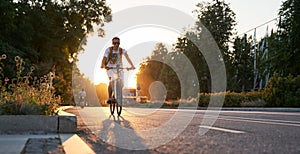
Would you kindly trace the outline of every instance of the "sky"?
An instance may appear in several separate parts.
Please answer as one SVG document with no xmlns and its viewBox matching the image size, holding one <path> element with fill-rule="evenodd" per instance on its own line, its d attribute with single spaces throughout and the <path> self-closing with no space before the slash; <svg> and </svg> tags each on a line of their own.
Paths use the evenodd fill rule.
<svg viewBox="0 0 300 154">
<path fill-rule="evenodd" d="M 148 5 L 163 6 L 175 9 L 190 17 L 195 19 L 195 15 L 191 12 L 196 9 L 196 4 L 202 1 L 192 0 L 107 0 L 107 3 L 112 10 L 112 22 L 105 24 L 104 29 L 106 34 L 106 38 L 99 38 L 97 35 L 93 34 L 88 35 L 88 43 L 84 48 L 86 49 L 84 53 L 79 56 L 79 69 L 96 84 L 100 82 L 108 83 L 107 76 L 105 76 L 105 70 L 100 69 L 100 64 L 105 48 L 111 45 L 111 36 L 119 36 L 121 39 L 121 45 L 119 45 L 129 51 L 128 53 L 136 67 L 142 62 L 145 57 L 150 55 L 154 47 L 157 42 L 164 42 L 170 51 L 177 38 L 182 33 L 180 29 L 183 29 L 187 26 L 177 21 L 176 25 L 183 26 L 177 29 L 173 27 L 154 25 L 144 25 L 140 24 L 134 25 L 135 20 L 127 16 L 122 16 L 122 14 L 130 14 L 130 10 L 133 8 Z M 248 32 L 248 34 L 254 34 L 252 29 L 269 21 L 277 17 L 278 11 L 283 0 L 225 0 L 236 15 L 236 19 L 237 23 L 236 28 L 237 35 L 239 35 Z M 127 86 L 132 87 L 135 85 L 135 75 L 136 71 L 125 73 L 125 82 Z M 270 31 L 274 26 L 276 22 L 276 20 L 258 28 L 257 29 L 257 36 L 265 36 L 267 25 Z M 128 22 L 133 23 L 127 27 L 121 24 Z M 141 12 L 139 16 L 148 16 Z M 151 19 L 145 19 L 146 22 Z M 120 18 L 115 17 L 117 16 L 121 16 Z"/>
<path fill-rule="evenodd" d="M 225 2 L 229 4 L 230 8 L 236 13 L 236 19 L 238 23 L 237 28 L 239 34 L 247 31 L 257 26 L 277 17 L 278 11 L 283 0 L 225 0 Z M 119 11 L 133 7 L 145 5 L 160 5 L 174 8 L 182 11 L 188 14 L 193 15 L 192 11 L 196 9 L 196 4 L 203 1 L 195 0 L 121 0 L 107 0 L 107 4 L 112 8 L 112 12 L 115 13 Z"/>
</svg>

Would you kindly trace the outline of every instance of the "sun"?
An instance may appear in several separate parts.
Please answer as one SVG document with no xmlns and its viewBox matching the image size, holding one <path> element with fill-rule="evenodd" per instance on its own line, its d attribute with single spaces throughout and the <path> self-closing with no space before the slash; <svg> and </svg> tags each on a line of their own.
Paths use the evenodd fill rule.
<svg viewBox="0 0 300 154">
<path fill-rule="evenodd" d="M 101 83 L 104 83 L 108 85 L 109 82 L 108 77 L 106 72 L 107 71 L 103 69 L 99 69 L 99 71 L 96 71 L 94 76 L 95 76 L 94 80 L 93 81 L 95 85 L 97 85 Z"/>
<path fill-rule="evenodd" d="M 99 37 L 97 33 L 91 33 L 86 36 L 86 43 L 81 46 L 85 51 L 78 55 L 78 67 L 81 73 L 82 73 L 92 81 L 96 85 L 100 83 L 108 84 L 109 82 L 107 75 L 106 70 L 99 68 L 105 51 L 111 44 L 111 40 L 114 36 L 118 36 L 121 40 L 120 47 L 127 50 L 129 56 L 136 68 L 135 70 L 131 71 L 124 71 L 124 86 L 133 88 L 136 87 L 136 75 L 139 70 L 138 68 L 139 64 L 143 61 L 143 59 L 150 56 L 154 48 L 156 43 L 160 42 L 166 44 L 170 52 L 171 51 L 172 45 L 175 42 L 179 35 L 179 32 L 165 27 L 152 25 L 139 26 L 130 28 L 119 33 L 115 33 L 114 31 L 110 31 L 108 24 L 105 37 Z M 131 67 L 123 56 L 124 67 Z M 140 37 L 142 33 L 143 37 Z"/>
<path fill-rule="evenodd" d="M 137 74 L 139 71 L 138 67 L 137 70 L 136 68 L 135 70 L 125 73 L 124 77 L 125 77 L 124 83 L 125 81 L 125 86 L 128 88 L 136 88 L 137 83 L 137 79 L 136 78 Z"/>
</svg>

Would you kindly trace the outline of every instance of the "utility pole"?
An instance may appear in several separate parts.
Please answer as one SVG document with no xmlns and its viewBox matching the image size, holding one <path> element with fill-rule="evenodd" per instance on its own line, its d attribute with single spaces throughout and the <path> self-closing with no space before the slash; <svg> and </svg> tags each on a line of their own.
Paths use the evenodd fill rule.
<svg viewBox="0 0 300 154">
<path fill-rule="evenodd" d="M 252 52 L 254 56 L 254 59 L 253 66 L 254 64 L 253 69 L 254 75 L 253 90 L 257 89 L 256 88 L 257 80 L 257 74 L 258 76 L 257 71 L 257 65 L 256 67 L 257 63 L 257 55 L 256 51 L 257 53 L 256 42 L 256 29 L 255 27 L 253 36 L 252 45 L 253 47 Z"/>
</svg>

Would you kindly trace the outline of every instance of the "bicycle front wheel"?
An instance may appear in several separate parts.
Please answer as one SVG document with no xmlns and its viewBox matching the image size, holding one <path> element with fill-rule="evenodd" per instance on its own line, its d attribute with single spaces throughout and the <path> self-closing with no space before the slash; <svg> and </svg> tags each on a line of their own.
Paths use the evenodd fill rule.
<svg viewBox="0 0 300 154">
<path fill-rule="evenodd" d="M 114 113 L 115 107 L 115 103 L 116 102 L 112 101 L 110 103 L 110 110 L 112 116 Z"/>
<path fill-rule="evenodd" d="M 122 103 L 121 105 L 118 101 L 116 104 L 117 112 L 118 116 L 120 116 L 122 111 Z"/>
<path fill-rule="evenodd" d="M 117 83 L 117 88 L 116 86 L 117 90 L 117 97 L 116 102 L 117 100 L 116 105 L 116 106 L 117 110 L 116 108 L 118 116 L 120 116 L 122 111 L 122 85 L 121 80 L 118 80 Z"/>
</svg>

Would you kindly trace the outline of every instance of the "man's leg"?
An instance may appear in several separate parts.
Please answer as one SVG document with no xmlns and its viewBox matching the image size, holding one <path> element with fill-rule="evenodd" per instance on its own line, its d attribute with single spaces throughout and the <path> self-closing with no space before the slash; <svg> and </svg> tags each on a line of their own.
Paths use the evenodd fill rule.
<svg viewBox="0 0 300 154">
<path fill-rule="evenodd" d="M 108 92 L 108 98 L 109 96 L 107 103 L 111 103 L 112 99 L 112 91 L 113 93 L 112 88 L 113 81 L 112 83 L 111 78 L 109 78 Z"/>
</svg>

